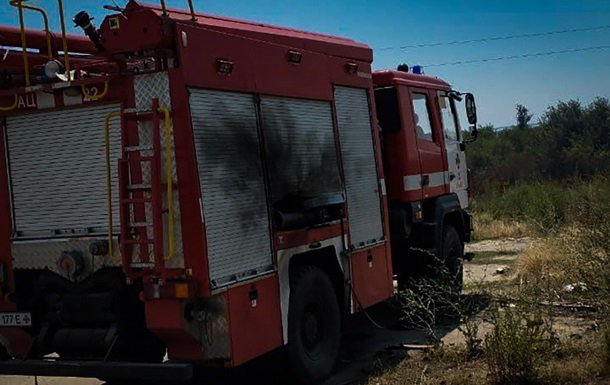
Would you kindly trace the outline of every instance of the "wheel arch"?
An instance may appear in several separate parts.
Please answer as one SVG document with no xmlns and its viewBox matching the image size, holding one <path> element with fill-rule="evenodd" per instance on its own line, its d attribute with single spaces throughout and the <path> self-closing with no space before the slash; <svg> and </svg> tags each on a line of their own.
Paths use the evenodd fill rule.
<svg viewBox="0 0 610 385">
<path fill-rule="evenodd" d="M 305 245 L 293 248 L 278 251 L 278 274 L 280 289 L 280 303 L 284 344 L 288 344 L 288 317 L 290 297 L 290 288 L 291 278 L 297 267 L 304 266 L 314 266 L 320 269 L 327 274 L 336 292 L 339 308 L 343 309 L 346 302 L 349 296 L 346 292 L 344 283 L 346 279 L 342 261 L 343 240 L 341 236 L 322 241 L 316 244 L 316 248 L 311 250 L 311 245 Z"/>
<path fill-rule="evenodd" d="M 435 215 L 435 221 L 437 224 L 435 231 L 435 247 L 439 256 L 442 251 L 443 234 L 443 230 L 446 225 L 453 226 L 457 231 L 462 242 L 468 241 L 468 230 L 464 218 L 464 214 L 457 195 L 455 194 L 450 194 L 438 198 L 436 202 Z"/>
</svg>

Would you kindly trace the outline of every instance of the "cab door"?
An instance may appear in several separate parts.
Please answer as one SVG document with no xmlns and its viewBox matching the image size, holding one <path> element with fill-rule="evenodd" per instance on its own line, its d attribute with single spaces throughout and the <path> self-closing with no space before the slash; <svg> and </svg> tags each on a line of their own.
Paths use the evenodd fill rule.
<svg viewBox="0 0 610 385">
<path fill-rule="evenodd" d="M 442 122 L 443 132 L 447 156 L 449 186 L 450 192 L 457 194 L 462 208 L 468 208 L 468 184 L 466 158 L 464 145 L 455 103 L 453 99 L 449 97 L 445 91 L 438 91 L 437 95 L 438 105 Z"/>
<path fill-rule="evenodd" d="M 423 199 L 438 196 L 445 194 L 448 190 L 446 186 L 447 181 L 446 164 L 446 155 L 442 133 L 439 120 L 435 113 L 434 103 L 435 95 L 428 90 L 410 87 L 410 98 L 413 111 L 412 118 L 421 166 L 421 175 L 418 179 L 422 191 Z"/>
</svg>

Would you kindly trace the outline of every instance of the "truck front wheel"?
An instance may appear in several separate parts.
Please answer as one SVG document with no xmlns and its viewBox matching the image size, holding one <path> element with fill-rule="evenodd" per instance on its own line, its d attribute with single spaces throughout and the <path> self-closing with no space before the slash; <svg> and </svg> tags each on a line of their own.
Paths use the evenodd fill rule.
<svg viewBox="0 0 610 385">
<path fill-rule="evenodd" d="M 310 266 L 299 267 L 292 275 L 288 321 L 288 335 L 289 339 L 288 348 L 291 367 L 296 380 L 304 384 L 309 384 L 318 382 L 331 374 L 337 358 L 339 350 L 341 332 L 339 307 L 335 291 L 328 276 L 321 269 Z"/>
<path fill-rule="evenodd" d="M 442 250 L 442 261 L 444 264 L 444 270 L 443 279 L 445 284 L 449 285 L 452 295 L 458 295 L 461 293 L 463 282 L 463 267 L 462 263 L 464 255 L 464 245 L 456 229 L 453 226 L 447 225 L 443 227 Z"/>
</svg>

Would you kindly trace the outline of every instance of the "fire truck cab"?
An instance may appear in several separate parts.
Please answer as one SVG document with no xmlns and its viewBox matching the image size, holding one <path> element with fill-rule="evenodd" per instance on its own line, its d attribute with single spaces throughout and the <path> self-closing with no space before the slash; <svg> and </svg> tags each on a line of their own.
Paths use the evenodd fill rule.
<svg viewBox="0 0 610 385">
<path fill-rule="evenodd" d="M 433 250 L 437 257 L 447 264 L 451 273 L 456 275 L 456 290 L 461 286 L 461 266 L 458 259 L 463 257 L 463 244 L 471 239 L 472 221 L 468 210 L 468 170 L 466 161 L 464 132 L 461 128 L 456 103 L 462 100 L 462 95 L 452 89 L 449 84 L 440 79 L 409 72 L 407 65 L 401 65 L 397 71 L 381 71 L 373 73 L 376 107 L 381 139 L 383 164 L 386 178 L 394 272 L 400 282 L 421 276 L 428 262 L 425 254 L 417 253 L 412 249 Z M 476 139 L 476 109 L 472 94 L 465 94 L 469 123 L 473 125 L 472 137 Z M 442 254 L 448 250 L 447 245 L 454 245 L 455 252 L 452 257 Z"/>
<path fill-rule="evenodd" d="M 131 1 L 123 8 L 114 8 L 97 29 L 85 11 L 73 18 L 89 38 L 63 33 L 0 26 L 3 46 L 9 47 L 0 66 L 0 296 L 0 374 L 92 377 L 111 379 L 189 380 L 195 364 L 233 367 L 283 347 L 298 381 L 310 384 L 329 376 L 338 357 L 342 319 L 394 296 L 394 275 L 402 285 L 426 272 L 431 261 L 414 250 L 426 250 L 452 272 L 456 292 L 461 288 L 461 263 L 464 244 L 471 238 L 466 161 L 456 103 L 462 96 L 441 80 L 403 70 L 372 72 L 373 53 L 370 47 L 352 40 L 269 25 L 196 13 L 189 1 L 189 12 Z M 466 98 L 470 123 L 476 124 L 475 101 L 469 93 Z M 18 13 L 40 9 L 14 1 Z"/>
</svg>

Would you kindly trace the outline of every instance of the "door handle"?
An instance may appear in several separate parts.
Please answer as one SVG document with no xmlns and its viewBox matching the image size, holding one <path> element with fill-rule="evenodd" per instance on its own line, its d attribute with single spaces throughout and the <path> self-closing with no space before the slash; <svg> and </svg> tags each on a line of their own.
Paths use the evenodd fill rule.
<svg viewBox="0 0 610 385">
<path fill-rule="evenodd" d="M 456 174 L 454 173 L 450 173 L 449 175 L 450 181 L 452 181 L 456 178 Z"/>
<path fill-rule="evenodd" d="M 430 176 L 428 175 L 422 175 L 422 187 L 425 187 L 429 185 L 430 181 Z"/>
</svg>

